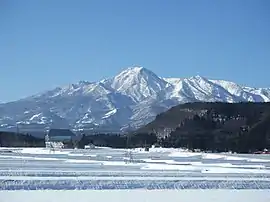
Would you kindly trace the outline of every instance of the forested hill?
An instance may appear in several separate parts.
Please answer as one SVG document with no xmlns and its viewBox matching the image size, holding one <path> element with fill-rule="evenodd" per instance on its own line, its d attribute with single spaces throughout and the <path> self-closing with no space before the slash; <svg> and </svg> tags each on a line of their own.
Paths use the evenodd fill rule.
<svg viewBox="0 0 270 202">
<path fill-rule="evenodd" d="M 241 152 L 245 152 L 259 150 L 270 147 L 270 103 L 211 103 L 201 103 L 189 103 L 176 106 L 164 113 L 158 115 L 154 121 L 139 129 L 136 133 L 153 133 L 157 135 L 164 146 L 196 148 L 222 151 L 231 150 Z"/>
</svg>

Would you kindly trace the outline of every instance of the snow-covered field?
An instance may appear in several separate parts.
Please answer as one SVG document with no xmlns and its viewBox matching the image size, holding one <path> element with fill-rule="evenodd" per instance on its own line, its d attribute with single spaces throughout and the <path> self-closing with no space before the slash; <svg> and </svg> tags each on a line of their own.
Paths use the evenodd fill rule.
<svg viewBox="0 0 270 202">
<path fill-rule="evenodd" d="M 127 194 L 145 193 L 145 200 L 150 201 L 159 201 L 152 198 L 160 195 L 159 199 L 166 196 L 169 193 L 180 194 L 183 200 L 189 193 L 191 198 L 202 194 L 201 202 L 206 192 L 221 194 L 226 193 L 239 199 L 240 201 L 241 195 L 245 197 L 250 194 L 257 197 L 257 201 L 265 201 L 263 199 L 269 199 L 270 193 L 270 155 L 260 155 L 196 153 L 192 153 L 177 149 L 152 148 L 148 153 L 139 148 L 131 150 L 104 148 L 98 148 L 91 150 L 68 150 L 68 149 L 53 151 L 43 148 L 0 148 L 0 198 L 7 201 L 18 201 L 17 197 L 22 196 L 26 193 L 35 192 L 38 196 L 45 195 L 36 200 L 28 198 L 28 201 L 41 201 L 47 197 L 47 201 L 52 201 L 49 197 L 60 194 L 76 195 L 74 189 L 89 196 L 98 195 L 107 192 L 112 194 L 112 199 L 115 192 L 123 192 Z M 254 201 L 249 196 L 245 201 Z M 175 198 L 169 201 L 182 201 Z M 207 202 L 212 198 L 204 198 Z M 195 191 L 198 195 L 190 194 Z M 104 199 L 104 201 L 114 201 Z"/>
</svg>

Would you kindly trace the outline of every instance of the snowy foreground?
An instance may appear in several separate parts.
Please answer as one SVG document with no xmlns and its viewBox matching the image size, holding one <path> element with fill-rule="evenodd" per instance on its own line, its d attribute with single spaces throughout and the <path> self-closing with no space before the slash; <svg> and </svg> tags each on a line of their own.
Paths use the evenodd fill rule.
<svg viewBox="0 0 270 202">
<path fill-rule="evenodd" d="M 270 155 L 211 154 L 207 153 L 192 153 L 177 149 L 152 148 L 148 153 L 140 149 L 131 150 L 104 148 L 98 148 L 91 150 L 66 150 L 53 151 L 43 148 L 0 148 L 0 196 L 1 202 L 13 202 L 18 201 L 23 202 L 25 197 L 27 202 L 36 201 L 54 201 L 55 197 L 65 202 L 74 201 L 78 195 L 82 196 L 80 201 L 120 201 L 164 201 L 170 199 L 170 201 L 192 201 L 198 199 L 202 201 L 234 201 L 238 200 L 253 201 L 270 201 Z M 87 200 L 90 196 L 92 200 Z"/>
</svg>

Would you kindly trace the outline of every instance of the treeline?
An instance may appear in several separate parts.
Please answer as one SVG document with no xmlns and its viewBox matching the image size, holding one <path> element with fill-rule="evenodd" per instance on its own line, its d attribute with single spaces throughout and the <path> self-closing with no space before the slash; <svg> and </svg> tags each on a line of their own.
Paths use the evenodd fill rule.
<svg viewBox="0 0 270 202">
<path fill-rule="evenodd" d="M 148 148 L 154 145 L 164 147 L 187 148 L 191 150 L 198 149 L 206 151 L 218 152 L 231 151 L 241 153 L 247 153 L 262 150 L 265 148 L 269 148 L 270 142 L 269 134 L 261 133 L 259 132 L 266 127 L 266 123 L 263 122 L 259 124 L 254 128 L 249 131 L 244 128 L 239 132 L 234 132 L 220 129 L 212 130 L 211 127 L 217 127 L 218 123 L 202 118 L 195 117 L 187 122 L 193 122 L 194 130 L 187 131 L 183 128 L 179 127 L 168 136 L 159 139 L 156 134 L 152 133 L 124 134 L 110 134 L 82 135 L 82 137 L 77 144 L 78 148 L 83 148 L 87 145 L 92 144 L 96 146 L 118 148 L 129 148 L 144 147 Z M 37 138 L 30 135 L 0 132 L 0 146 L 5 147 L 45 147 L 44 139 Z M 194 127 L 197 123 L 198 128 Z M 267 125 L 270 126 L 269 121 Z"/>
<path fill-rule="evenodd" d="M 3 147 L 44 147 L 45 145 L 44 139 L 42 138 L 36 138 L 29 134 L 21 134 L 10 132 L 0 132 L 0 146 Z"/>
<path fill-rule="evenodd" d="M 87 135 L 83 134 L 82 137 L 78 143 L 78 147 L 83 149 L 85 145 L 93 144 L 96 146 L 106 147 L 121 148 L 126 148 L 145 147 L 149 147 L 154 144 L 158 142 L 157 136 L 154 134 L 141 133 L 143 134 L 130 135 L 126 134 L 125 135 L 121 134 L 105 134 Z"/>
</svg>

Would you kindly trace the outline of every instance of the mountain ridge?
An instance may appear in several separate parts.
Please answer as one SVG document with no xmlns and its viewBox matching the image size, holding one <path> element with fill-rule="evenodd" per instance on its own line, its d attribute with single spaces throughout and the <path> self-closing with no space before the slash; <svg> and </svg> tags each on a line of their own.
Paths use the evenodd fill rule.
<svg viewBox="0 0 270 202">
<path fill-rule="evenodd" d="M 158 76 L 148 69 L 141 67 L 129 67 L 113 77 L 96 82 L 82 81 L 53 89 L 15 101 L 7 103 L 0 103 L 0 130 L 8 129 L 13 130 L 19 125 L 21 130 L 25 128 L 37 127 L 41 129 L 56 127 L 71 128 L 78 130 L 91 130 L 95 131 L 110 130 L 117 131 L 134 130 L 151 121 L 160 113 L 165 111 L 178 104 L 190 102 L 270 102 L 270 88 L 254 88 L 242 86 L 230 81 L 208 79 L 198 75 L 187 78 L 163 78 Z"/>
</svg>

